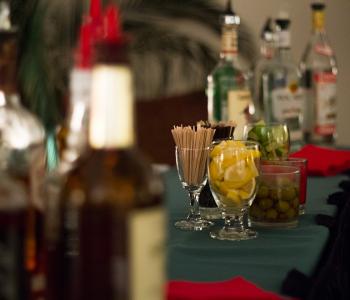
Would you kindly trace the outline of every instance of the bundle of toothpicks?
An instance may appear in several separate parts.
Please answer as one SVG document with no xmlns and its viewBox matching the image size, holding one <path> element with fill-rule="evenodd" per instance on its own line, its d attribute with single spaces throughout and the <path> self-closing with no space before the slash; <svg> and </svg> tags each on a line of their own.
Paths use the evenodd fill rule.
<svg viewBox="0 0 350 300">
<path fill-rule="evenodd" d="M 189 185 L 197 185 L 203 182 L 206 172 L 206 166 L 209 152 L 215 131 L 215 129 L 202 127 L 198 125 L 199 126 L 175 126 L 171 131 L 177 148 L 180 167 L 182 168 L 184 181 Z"/>
</svg>

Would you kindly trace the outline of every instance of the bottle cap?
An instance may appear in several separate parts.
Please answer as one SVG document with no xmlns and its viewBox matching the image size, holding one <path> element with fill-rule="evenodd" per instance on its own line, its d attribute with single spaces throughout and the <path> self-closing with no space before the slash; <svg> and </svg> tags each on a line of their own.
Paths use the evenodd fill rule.
<svg viewBox="0 0 350 300">
<path fill-rule="evenodd" d="M 269 17 L 266 21 L 261 32 L 261 36 L 260 34 L 261 39 L 265 40 L 266 41 L 271 41 L 273 40 L 273 36 L 274 32 L 272 26 L 272 19 Z"/>
<path fill-rule="evenodd" d="M 95 55 L 96 62 L 112 63 L 116 62 L 125 63 L 128 61 L 126 55 L 127 38 L 123 32 L 121 26 L 119 9 L 115 5 L 111 5 L 106 8 L 103 17 L 103 34 L 102 38 L 97 41 L 95 49 L 96 51 Z"/>
<path fill-rule="evenodd" d="M 289 28 L 290 24 L 290 20 L 288 19 L 281 18 L 277 18 L 275 21 L 277 26 L 282 30 L 287 30 Z"/>
<path fill-rule="evenodd" d="M 226 9 L 222 15 L 220 16 L 220 20 L 222 25 L 239 25 L 240 23 L 240 17 L 236 14 L 232 8 L 231 0 L 228 0 L 227 2 Z"/>
<path fill-rule="evenodd" d="M 321 2 L 315 2 L 311 4 L 311 6 L 312 10 L 321 11 L 325 9 L 325 4 Z"/>
<path fill-rule="evenodd" d="M 78 45 L 75 54 L 75 65 L 80 68 L 86 68 L 86 69 L 91 67 L 92 49 L 93 40 L 92 37 L 92 28 L 91 24 L 87 23 L 83 23 L 80 28 L 80 31 Z"/>
</svg>

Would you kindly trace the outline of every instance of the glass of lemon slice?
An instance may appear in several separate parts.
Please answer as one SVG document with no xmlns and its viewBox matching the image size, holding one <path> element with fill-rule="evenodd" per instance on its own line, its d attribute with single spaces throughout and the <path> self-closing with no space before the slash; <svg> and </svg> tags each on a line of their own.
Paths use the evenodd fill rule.
<svg viewBox="0 0 350 300">
<path fill-rule="evenodd" d="M 245 227 L 243 219 L 256 194 L 257 186 L 257 181 L 259 174 L 260 158 L 259 143 L 252 141 L 222 140 L 224 141 L 214 142 L 210 152 L 208 164 L 208 179 L 213 196 L 218 206 L 221 210 L 225 223 L 222 228 L 215 229 L 210 232 L 210 237 L 221 240 L 245 240 L 257 237 L 257 232 Z"/>
</svg>

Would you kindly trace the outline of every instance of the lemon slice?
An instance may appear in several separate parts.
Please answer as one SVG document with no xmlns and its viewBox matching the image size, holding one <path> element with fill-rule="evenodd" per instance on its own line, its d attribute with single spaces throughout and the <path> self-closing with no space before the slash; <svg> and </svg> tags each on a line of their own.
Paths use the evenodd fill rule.
<svg viewBox="0 0 350 300">
<path fill-rule="evenodd" d="M 257 179 L 253 178 L 251 180 L 246 183 L 246 184 L 241 187 L 239 191 L 238 191 L 241 197 L 241 198 L 246 199 L 250 199 L 254 193 L 256 188 L 256 180 Z"/>
</svg>

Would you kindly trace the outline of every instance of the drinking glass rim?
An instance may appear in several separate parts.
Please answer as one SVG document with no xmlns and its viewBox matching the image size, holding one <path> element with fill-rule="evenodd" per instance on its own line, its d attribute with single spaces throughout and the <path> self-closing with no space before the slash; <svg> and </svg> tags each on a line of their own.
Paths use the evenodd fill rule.
<svg viewBox="0 0 350 300">
<path fill-rule="evenodd" d="M 307 163 L 308 161 L 308 159 L 307 158 L 291 157 L 287 157 L 289 158 L 281 159 L 262 159 L 261 162 L 262 164 L 266 163 L 267 164 L 270 162 L 276 162 L 281 164 L 281 166 L 284 162 L 286 166 L 287 165 L 294 163 L 292 162 L 300 162 Z"/>
<path fill-rule="evenodd" d="M 210 150 L 211 146 L 210 144 L 209 146 L 196 148 L 183 147 L 175 146 L 175 149 L 190 151 L 199 150 Z"/>
<path fill-rule="evenodd" d="M 271 164 L 261 164 L 260 169 L 262 177 L 264 175 L 271 175 L 275 176 L 282 175 L 291 175 L 296 174 L 294 175 L 300 174 L 300 170 L 298 167 L 294 166 L 285 165 Z M 262 170 L 267 166 L 272 167 L 272 168 L 277 167 L 279 167 L 283 169 L 286 169 L 286 172 L 281 171 L 281 172 L 266 171 Z"/>
<path fill-rule="evenodd" d="M 228 140 L 226 141 L 240 142 L 242 143 L 249 149 L 248 147 L 253 147 L 251 146 L 257 147 L 255 146 L 259 147 L 259 143 L 257 141 L 249 140 L 244 140 L 242 139 L 238 140 L 232 139 L 226 138 L 228 139 L 214 140 L 212 143 L 210 147 L 213 147 L 221 143 L 222 142 Z M 242 149 L 242 147 L 240 146 L 230 145 L 229 149 Z"/>
<path fill-rule="evenodd" d="M 284 126 L 288 127 L 287 123 L 283 122 L 269 122 L 264 124 L 256 123 L 248 123 L 244 126 L 247 127 L 251 126 L 254 127 L 263 127 L 280 126 Z"/>
</svg>

